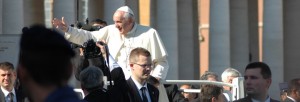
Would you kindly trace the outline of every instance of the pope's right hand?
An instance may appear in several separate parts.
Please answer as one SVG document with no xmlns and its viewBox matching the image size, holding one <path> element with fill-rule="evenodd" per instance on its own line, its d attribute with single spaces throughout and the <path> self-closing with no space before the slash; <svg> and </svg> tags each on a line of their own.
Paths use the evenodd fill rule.
<svg viewBox="0 0 300 102">
<path fill-rule="evenodd" d="M 63 16 L 61 20 L 60 20 L 56 18 L 55 17 L 52 21 L 53 27 L 55 27 L 56 29 L 63 30 L 61 31 L 67 32 L 68 28 L 68 26 L 64 19 L 64 18 Z"/>
</svg>

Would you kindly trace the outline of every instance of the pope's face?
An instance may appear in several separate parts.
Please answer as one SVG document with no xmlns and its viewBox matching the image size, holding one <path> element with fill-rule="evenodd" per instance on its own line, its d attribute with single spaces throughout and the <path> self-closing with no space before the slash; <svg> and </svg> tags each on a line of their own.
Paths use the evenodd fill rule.
<svg viewBox="0 0 300 102">
<path fill-rule="evenodd" d="M 114 22 L 117 29 L 119 30 L 120 34 L 124 34 L 123 35 L 128 33 L 129 32 L 130 32 L 133 27 L 132 24 L 133 26 L 133 20 L 131 19 L 125 19 L 124 16 L 125 12 L 121 11 L 116 11 L 113 17 Z"/>
</svg>

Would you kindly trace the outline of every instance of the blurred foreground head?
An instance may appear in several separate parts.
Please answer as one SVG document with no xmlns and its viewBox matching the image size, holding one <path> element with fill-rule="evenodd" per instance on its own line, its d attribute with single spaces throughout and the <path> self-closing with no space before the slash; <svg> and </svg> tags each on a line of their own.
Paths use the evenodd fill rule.
<svg viewBox="0 0 300 102">
<path fill-rule="evenodd" d="M 69 42 L 59 33 L 50 29 L 48 29 L 43 26 L 36 25 L 24 30 L 23 31 L 20 42 L 20 50 L 18 70 L 18 74 L 20 78 L 21 83 L 29 85 L 28 83 L 33 82 L 36 84 L 43 86 L 55 86 L 60 87 L 66 85 L 68 80 L 72 73 L 72 68 L 71 59 L 75 54 L 71 48 Z"/>
</svg>

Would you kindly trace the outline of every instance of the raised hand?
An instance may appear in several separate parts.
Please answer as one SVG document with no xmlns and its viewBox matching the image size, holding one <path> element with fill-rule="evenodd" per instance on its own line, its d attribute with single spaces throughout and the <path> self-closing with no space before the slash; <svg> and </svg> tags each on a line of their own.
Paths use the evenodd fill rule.
<svg viewBox="0 0 300 102">
<path fill-rule="evenodd" d="M 67 32 L 68 28 L 68 26 L 64 19 L 64 18 L 63 16 L 61 20 L 60 20 L 56 18 L 55 17 L 52 21 L 53 27 L 56 27 L 54 28 L 59 29 L 65 32 Z"/>
</svg>

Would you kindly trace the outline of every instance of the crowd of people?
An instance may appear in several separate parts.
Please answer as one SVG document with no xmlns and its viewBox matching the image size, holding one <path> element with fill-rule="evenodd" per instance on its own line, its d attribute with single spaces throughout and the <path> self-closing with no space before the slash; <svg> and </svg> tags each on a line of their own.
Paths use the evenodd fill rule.
<svg viewBox="0 0 300 102">
<path fill-rule="evenodd" d="M 135 22 L 134 13 L 128 6 L 122 6 L 116 10 L 113 16 L 114 24 L 106 26 L 102 20 L 95 20 L 95 22 L 99 21 L 100 24 L 92 26 L 99 26 L 99 30 L 89 31 L 81 27 L 77 28 L 68 25 L 64 18 L 60 19 L 55 18 L 52 22 L 56 30 L 45 28 L 44 26 L 36 25 L 23 29 L 20 41 L 20 50 L 19 61 L 17 67 L 9 62 L 0 62 L 0 102 L 169 102 L 232 102 L 232 88 L 230 87 L 207 84 L 197 85 L 183 84 L 185 85 L 169 84 L 164 84 L 160 82 L 165 79 L 169 68 L 168 61 L 166 60 L 167 54 L 166 50 L 156 30 L 150 27 L 140 25 Z M 243 75 L 237 70 L 233 68 L 228 68 L 221 74 L 221 81 L 225 83 L 232 83 L 233 78 L 244 77 L 245 89 L 246 97 L 233 101 L 236 102 L 280 102 L 270 97 L 268 93 L 270 85 L 272 84 L 272 75 L 271 70 L 267 64 L 262 62 L 253 62 L 246 65 Z M 76 54 L 69 42 L 80 45 L 91 39 L 95 41 L 95 47 L 100 50 L 99 57 L 103 60 L 97 60 L 101 65 L 94 64 L 89 59 L 87 63 L 83 61 L 76 65 L 73 60 Z M 295 78 L 289 82 L 286 91 L 286 97 L 280 101 L 287 102 L 300 102 L 300 78 Z M 68 79 L 75 74 L 78 80 L 85 96 L 82 100 L 78 96 L 68 84 Z M 200 80 L 219 81 L 217 73 L 206 71 L 200 78 Z M 187 93 L 180 90 L 183 89 L 200 89 L 200 93 Z M 110 83 L 105 89 L 104 76 L 108 76 Z M 59 33 L 57 30 L 62 30 L 64 34 Z M 79 55 L 85 52 L 81 49 Z M 80 57 L 85 59 L 85 56 Z"/>
</svg>

